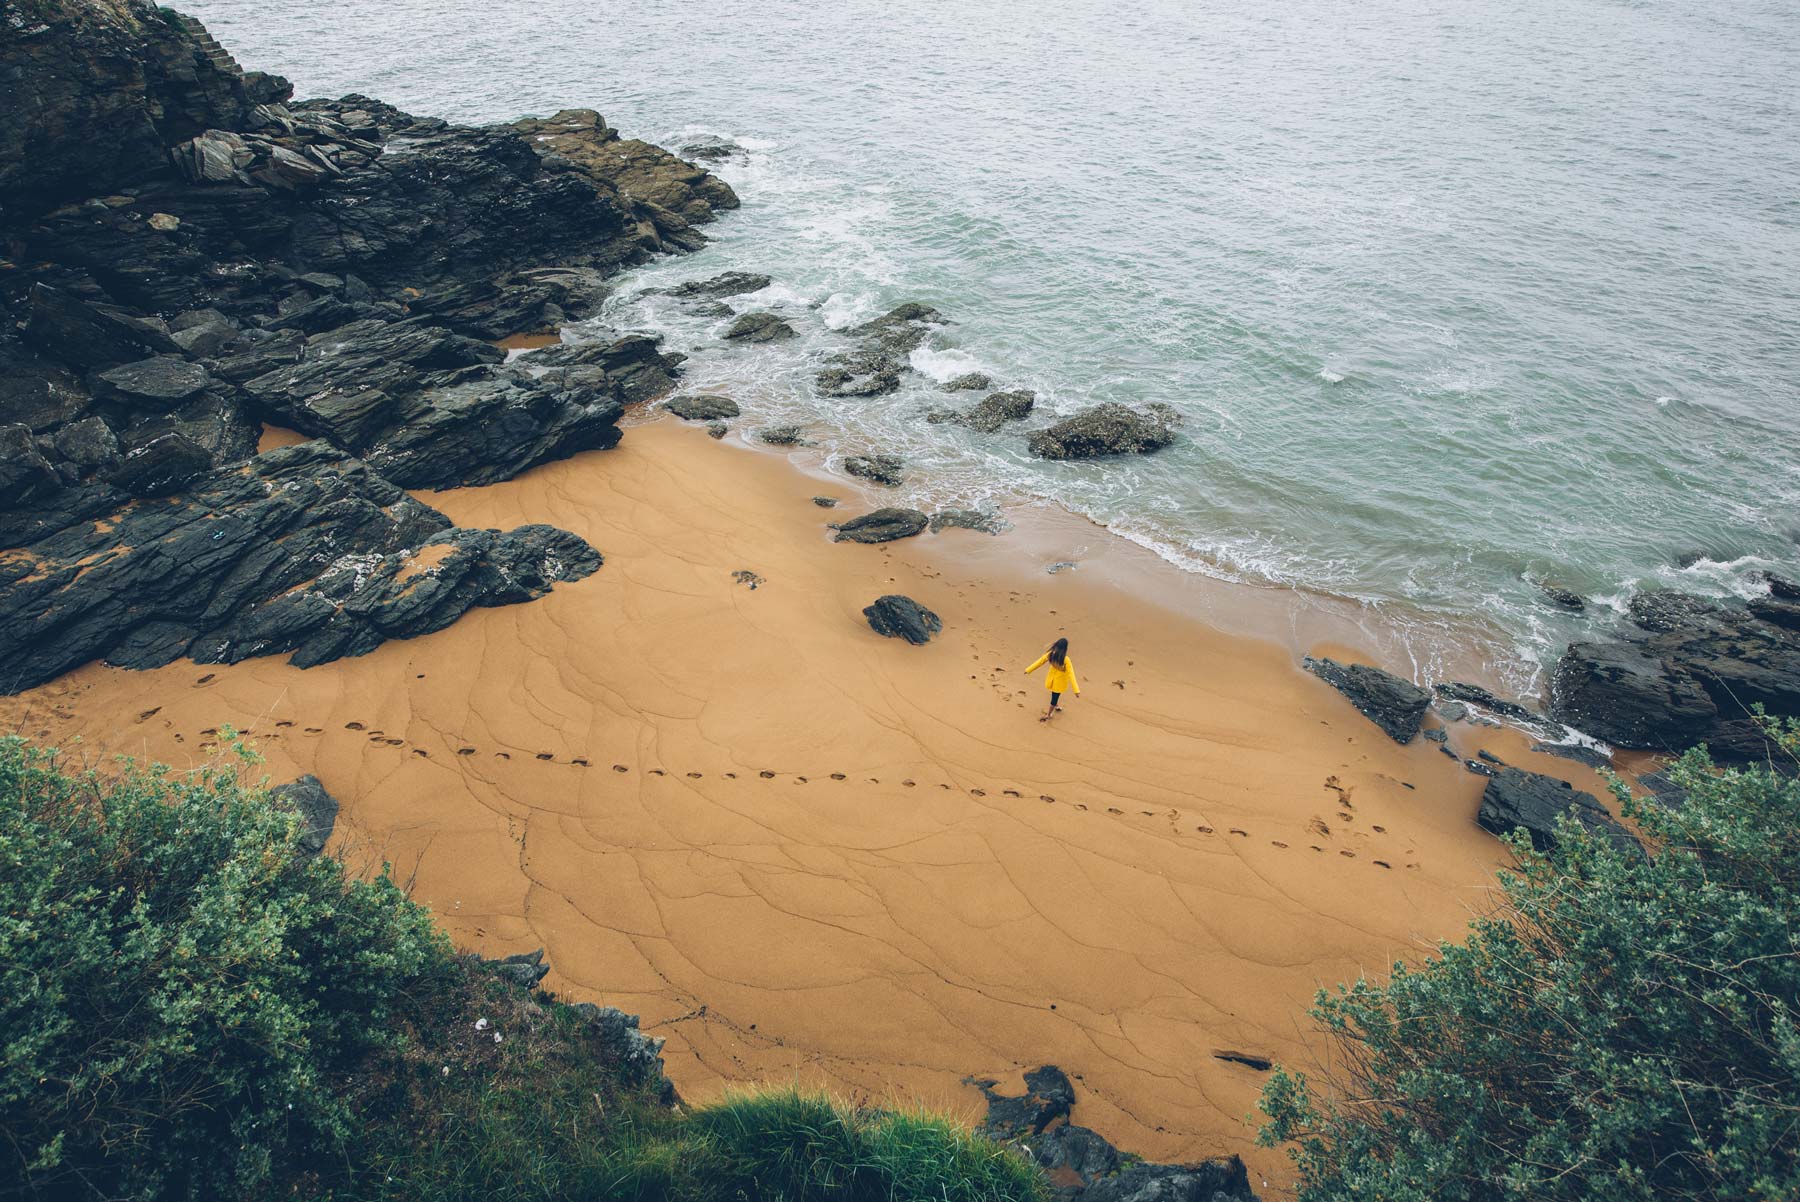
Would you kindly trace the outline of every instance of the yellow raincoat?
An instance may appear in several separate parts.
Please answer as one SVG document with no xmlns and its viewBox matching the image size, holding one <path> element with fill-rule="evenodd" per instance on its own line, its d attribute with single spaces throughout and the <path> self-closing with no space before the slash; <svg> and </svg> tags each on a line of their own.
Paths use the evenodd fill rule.
<svg viewBox="0 0 1800 1202">
<path fill-rule="evenodd" d="M 1079 696 L 1080 690 L 1074 671 L 1071 657 L 1065 654 L 1063 666 L 1049 665 L 1045 679 L 1047 690 L 1054 692 L 1072 692 Z M 1030 665 L 1025 671 L 1029 673 L 1048 663 L 1048 651 Z"/>
</svg>

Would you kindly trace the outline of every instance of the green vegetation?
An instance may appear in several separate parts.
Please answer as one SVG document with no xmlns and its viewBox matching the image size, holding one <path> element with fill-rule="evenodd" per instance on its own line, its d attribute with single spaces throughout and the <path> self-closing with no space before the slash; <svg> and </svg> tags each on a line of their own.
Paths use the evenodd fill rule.
<svg viewBox="0 0 1800 1202">
<path fill-rule="evenodd" d="M 1696 750 L 1672 770 L 1688 799 L 1678 811 L 1614 790 L 1645 836 L 1647 855 L 1620 852 L 1565 821 L 1556 850 L 1540 856 L 1520 837 L 1512 842 L 1520 867 L 1501 874 L 1501 911 L 1473 924 L 1466 945 L 1443 944 L 1437 958 L 1411 970 L 1397 964 L 1385 985 L 1365 981 L 1319 996 L 1313 1012 L 1329 1034 L 1333 1055 L 1317 1086 L 1285 1068 L 1272 1078 L 1263 1095 L 1265 1144 L 1293 1140 L 1302 1202 L 1379 1199 L 1389 1202 L 1725 1199 L 1800 1199 L 1800 781 L 1763 770 L 1719 772 Z M 1769 729 L 1790 755 L 1800 755 L 1800 728 L 1791 723 Z"/>
<path fill-rule="evenodd" d="M 729 1200 L 1041 1199 L 1045 1190 L 1037 1170 L 949 1121 L 922 1113 L 848 1107 L 791 1089 L 742 1095 L 691 1111 L 661 1105 L 658 1082 L 629 1081 L 588 1014 L 503 981 L 470 957 L 456 957 L 428 915 L 387 878 L 349 879 L 336 860 L 296 853 L 297 816 L 227 766 L 181 777 L 163 771 L 67 772 L 51 754 L 11 737 L 0 743 L 0 1198 L 392 1200 L 396 1202 L 604 1202 L 611 1199 Z"/>
</svg>

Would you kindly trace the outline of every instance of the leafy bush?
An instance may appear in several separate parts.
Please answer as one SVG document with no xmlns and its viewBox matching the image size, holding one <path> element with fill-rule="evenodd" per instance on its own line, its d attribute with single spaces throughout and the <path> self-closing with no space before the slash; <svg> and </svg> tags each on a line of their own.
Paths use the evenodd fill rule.
<svg viewBox="0 0 1800 1202">
<path fill-rule="evenodd" d="M 1647 838 L 1647 855 L 1618 850 L 1564 821 L 1554 851 L 1538 855 L 1521 836 L 1511 841 L 1520 867 L 1501 875 L 1501 912 L 1473 924 L 1466 945 L 1441 944 L 1438 957 L 1412 970 L 1397 964 L 1385 985 L 1364 980 L 1318 997 L 1313 1013 L 1330 1037 L 1336 1063 L 1315 1090 L 1303 1074 L 1281 1069 L 1265 1088 L 1263 1142 L 1293 1141 L 1302 1202 L 1372 1198 L 1395 1202 L 1800 1198 L 1800 797 L 1800 781 L 1767 770 L 1717 772 L 1698 750 L 1684 757 L 1670 773 L 1688 796 L 1679 810 L 1636 800 L 1616 780 L 1613 789 Z M 1790 755 L 1800 753 L 1800 730 L 1791 722 L 1770 731 Z"/>
<path fill-rule="evenodd" d="M 386 878 L 349 880 L 335 859 L 297 854 L 298 816 L 226 767 L 180 776 L 131 768 L 109 775 L 64 772 L 54 756 L 13 737 L 0 741 L 0 1199 L 334 1199 L 340 1202 L 649 1202 L 818 1202 L 929 1198 L 960 1202 L 1027 1202 L 1043 1196 L 1038 1170 L 948 1121 L 921 1113 L 852 1108 L 791 1090 L 736 1095 L 690 1112 L 661 1105 L 658 1083 L 625 1081 L 600 1028 L 578 1009 L 504 981 L 471 956 L 455 957 L 427 914 Z"/>
<path fill-rule="evenodd" d="M 224 768 L 180 778 L 133 770 L 114 777 L 64 773 L 50 753 L 0 737 L 0 1027 L 6 1043 L 0 1073 L 0 1179 L 45 1196 L 208 1198 L 248 1195 L 285 1172 L 293 1156 L 341 1145 L 353 1135 L 352 1114 L 334 1086 L 336 1076 L 389 1038 L 385 1023 L 399 998 L 449 961 L 447 941 L 389 879 L 349 881 L 335 860 L 295 855 L 297 818 Z"/>
</svg>

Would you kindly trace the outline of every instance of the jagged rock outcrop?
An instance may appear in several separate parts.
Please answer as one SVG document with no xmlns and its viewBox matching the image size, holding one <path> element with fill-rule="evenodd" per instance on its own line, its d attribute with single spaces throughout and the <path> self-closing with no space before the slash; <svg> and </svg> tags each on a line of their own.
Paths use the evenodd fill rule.
<svg viewBox="0 0 1800 1202">
<path fill-rule="evenodd" d="M 913 645 L 925 645 L 933 635 L 942 630 L 942 622 L 938 615 L 912 599 L 903 595 L 892 594 L 882 596 L 862 611 L 872 630 L 885 637 L 899 638 Z"/>
<path fill-rule="evenodd" d="M 670 392 L 681 360 L 640 335 L 546 348 L 513 365 L 489 340 L 594 313 L 617 267 L 703 243 L 695 225 L 737 202 L 724 182 L 656 147 L 624 139 L 585 109 L 478 129 L 410 115 L 363 95 L 290 104 L 284 81 L 243 71 L 195 20 L 130 0 L 33 0 L 0 23 L 0 235 L 9 269 L 0 278 L 0 532 L 0 688 L 18 689 L 98 656 L 133 665 L 287 652 L 306 665 L 439 627 L 473 605 L 511 603 L 595 570 L 599 556 L 572 535 L 533 526 L 507 534 L 460 530 L 398 489 L 489 484 L 551 459 L 615 444 L 624 406 Z M 328 443 L 256 457 L 264 424 L 284 426 Z"/>
<path fill-rule="evenodd" d="M 1483 828 L 1498 835 L 1510 834 L 1515 828 L 1525 828 L 1538 851 L 1555 846 L 1555 820 L 1569 814 L 1591 832 L 1625 847 L 1637 848 L 1637 842 L 1591 793 L 1575 789 L 1563 780 L 1505 766 L 1490 778 L 1482 796 L 1477 821 Z"/>
<path fill-rule="evenodd" d="M 504 534 L 459 528 L 347 454 L 316 440 L 259 456 L 236 468 L 212 471 L 177 496 L 142 502 L 103 485 L 59 494 L 70 507 L 39 512 L 33 531 L 0 557 L 0 689 L 14 691 L 41 683 L 95 658 L 137 669 L 160 666 L 185 655 L 199 663 L 229 663 L 256 656 L 292 652 L 291 662 L 303 667 L 368 652 L 388 638 L 409 638 L 443 628 L 472 607 L 510 604 L 541 597 L 555 582 L 581 579 L 600 567 L 600 556 L 579 537 L 547 526 L 525 526 Z"/>
<path fill-rule="evenodd" d="M 761 343 L 791 339 L 797 336 L 792 326 L 775 314 L 766 312 L 751 312 L 739 316 L 723 334 L 724 339 L 748 343 Z"/>
<path fill-rule="evenodd" d="M 729 398 L 713 395 L 696 394 L 677 397 L 665 402 L 665 407 L 677 417 L 691 421 L 716 421 L 738 417 L 741 411 L 737 403 Z"/>
<path fill-rule="evenodd" d="M 1178 416 L 1168 406 L 1152 405 L 1141 411 L 1117 403 L 1107 402 L 1087 409 L 1028 437 L 1028 448 L 1033 455 L 1050 460 L 1083 459 L 1114 455 L 1147 453 L 1170 445 L 1176 438 L 1173 428 Z"/>
<path fill-rule="evenodd" d="M 965 1081 L 980 1088 L 989 1107 L 980 1131 L 1042 1167 L 1058 1202 L 1248 1202 L 1256 1202 L 1244 1164 L 1236 1155 L 1187 1164 L 1163 1165 L 1125 1157 L 1098 1133 L 1070 1121 L 1077 1096 L 1068 1075 L 1054 1065 L 1044 1065 L 1024 1073 L 1025 1091 L 1022 1095 L 999 1094 L 992 1079 Z"/>
<path fill-rule="evenodd" d="M 963 425 L 980 433 L 994 433 L 1008 423 L 1023 420 L 1031 414 L 1035 405 L 1035 393 L 1029 390 L 992 393 L 964 412 L 936 413 L 930 415 L 928 420 L 934 423 L 951 423 Z"/>
<path fill-rule="evenodd" d="M 1741 608 L 1673 592 L 1652 592 L 1633 597 L 1629 613 L 1641 633 L 1618 643 L 1572 643 L 1558 662 L 1552 678 L 1553 718 L 1620 747 L 1679 751 L 1704 741 L 1721 762 L 1762 761 L 1772 750 L 1752 718 L 1752 706 L 1760 704 L 1777 716 L 1800 716 L 1800 634 L 1766 603 L 1757 609 Z"/>
<path fill-rule="evenodd" d="M 1418 734 L 1432 695 L 1429 691 L 1383 670 L 1367 665 L 1339 663 L 1332 659 L 1307 656 L 1302 662 L 1305 668 L 1345 695 L 1359 711 L 1398 743 L 1407 744 Z"/>
<path fill-rule="evenodd" d="M 832 356 L 815 378 L 815 386 L 821 394 L 836 397 L 868 397 L 894 392 L 899 386 L 901 373 L 910 369 L 904 356 L 924 343 L 933 328 L 949 321 L 933 307 L 909 301 L 872 320 L 843 331 L 860 342 L 858 346 Z"/>
</svg>

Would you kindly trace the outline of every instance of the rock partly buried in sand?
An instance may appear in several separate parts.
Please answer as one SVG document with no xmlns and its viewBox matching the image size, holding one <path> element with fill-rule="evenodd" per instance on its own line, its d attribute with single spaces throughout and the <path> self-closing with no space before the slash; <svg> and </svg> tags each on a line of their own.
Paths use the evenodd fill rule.
<svg viewBox="0 0 1800 1202">
<path fill-rule="evenodd" d="M 1367 717 L 1398 743 L 1407 744 L 1418 734 L 1432 695 L 1429 691 L 1381 669 L 1361 664 L 1345 665 L 1330 659 L 1307 656 L 1303 661 L 1305 668 L 1344 694 L 1363 715 Z"/>
<path fill-rule="evenodd" d="M 721 420 L 707 423 L 706 430 L 709 437 L 716 440 L 722 440 L 728 432 L 728 426 Z"/>
<path fill-rule="evenodd" d="M 927 528 L 928 520 L 924 513 L 910 509 L 885 507 L 843 523 L 829 526 L 835 533 L 835 541 L 848 541 L 871 544 L 887 542 L 918 535 Z"/>
<path fill-rule="evenodd" d="M 1537 741 L 1532 744 L 1530 750 L 1536 753 L 1569 760 L 1597 769 L 1612 768 L 1612 757 L 1598 748 L 1587 744 Z"/>
<path fill-rule="evenodd" d="M 390 638 L 408 638 L 444 628 L 472 607 L 512 604 L 543 596 L 555 582 L 581 579 L 599 568 L 601 556 L 576 535 L 543 526 L 524 526 L 507 533 L 461 528 L 343 453 L 317 440 L 263 454 L 237 467 L 214 470 L 172 498 L 137 502 L 107 488 L 64 490 L 70 508 L 40 512 L 20 551 L 0 561 L 0 690 L 31 688 L 96 658 L 131 669 L 159 667 L 185 655 L 199 663 L 226 663 L 288 651 L 299 668 L 366 653 Z"/>
<path fill-rule="evenodd" d="M 956 376 L 940 386 L 942 391 L 950 392 L 986 390 L 992 388 L 992 380 L 987 374 L 976 371 Z"/>
<path fill-rule="evenodd" d="M 757 439 L 766 444 L 776 446 L 786 446 L 799 445 L 802 441 L 802 432 L 798 426 L 789 425 L 766 428 L 756 433 Z"/>
<path fill-rule="evenodd" d="M 716 421 L 738 417 L 741 411 L 736 402 L 727 397 L 699 394 L 679 396 L 671 399 L 663 407 L 681 419 L 692 421 Z"/>
<path fill-rule="evenodd" d="M 936 512 L 930 518 L 930 529 L 934 534 L 948 528 L 959 528 L 973 530 L 996 536 L 1009 528 L 1009 524 L 999 514 L 980 510 L 951 509 Z"/>
<path fill-rule="evenodd" d="M 688 282 L 662 290 L 663 294 L 678 298 L 695 298 L 716 299 L 747 294 L 767 288 L 771 282 L 769 275 L 731 271 L 708 279 Z"/>
<path fill-rule="evenodd" d="M 1568 813 L 1591 832 L 1622 846 L 1637 847 L 1636 841 L 1590 793 L 1578 790 L 1559 779 L 1508 767 L 1500 770 L 1484 789 L 1477 820 L 1480 826 L 1497 835 L 1509 834 L 1516 828 L 1526 829 L 1534 847 L 1541 851 L 1556 845 L 1555 824 L 1558 818 Z"/>
<path fill-rule="evenodd" d="M 723 335 L 724 339 L 752 343 L 760 343 L 784 340 L 796 337 L 796 331 L 784 320 L 772 313 L 759 311 L 746 313 L 738 317 Z"/>
<path fill-rule="evenodd" d="M 902 595 L 884 595 L 862 611 L 870 626 L 876 633 L 885 637 L 900 638 L 914 645 L 924 645 L 943 627 L 939 616 L 910 598 Z"/>
<path fill-rule="evenodd" d="M 844 462 L 845 471 L 850 475 L 891 487 L 901 485 L 903 478 L 903 461 L 898 457 L 890 455 L 850 456 Z"/>
<path fill-rule="evenodd" d="M 1124 1156 L 1098 1133 L 1069 1121 L 1077 1097 L 1068 1076 L 1056 1066 L 1046 1065 L 1025 1073 L 1024 1095 L 998 1094 L 993 1079 L 965 1080 L 981 1089 L 989 1108 L 979 1130 L 1040 1166 L 1047 1174 L 1058 1198 L 1083 1202 L 1256 1202 L 1245 1167 L 1236 1155 L 1182 1165 L 1159 1165 Z"/>
<path fill-rule="evenodd" d="M 314 856 L 322 852 L 332 833 L 340 804 L 324 788 L 321 781 L 309 773 L 292 782 L 269 789 L 270 796 L 292 806 L 302 818 L 297 840 L 297 847 L 303 855 Z"/>
<path fill-rule="evenodd" d="M 1037 457 L 1055 460 L 1081 459 L 1124 454 L 1148 453 L 1170 445 L 1175 439 L 1172 410 L 1157 406 L 1141 411 L 1116 403 L 1109 402 L 1092 407 L 1028 437 L 1028 450 Z"/>
<path fill-rule="evenodd" d="M 841 501 L 835 497 L 818 495 L 811 498 L 812 502 L 817 506 L 823 508 L 835 508 Z"/>
</svg>

